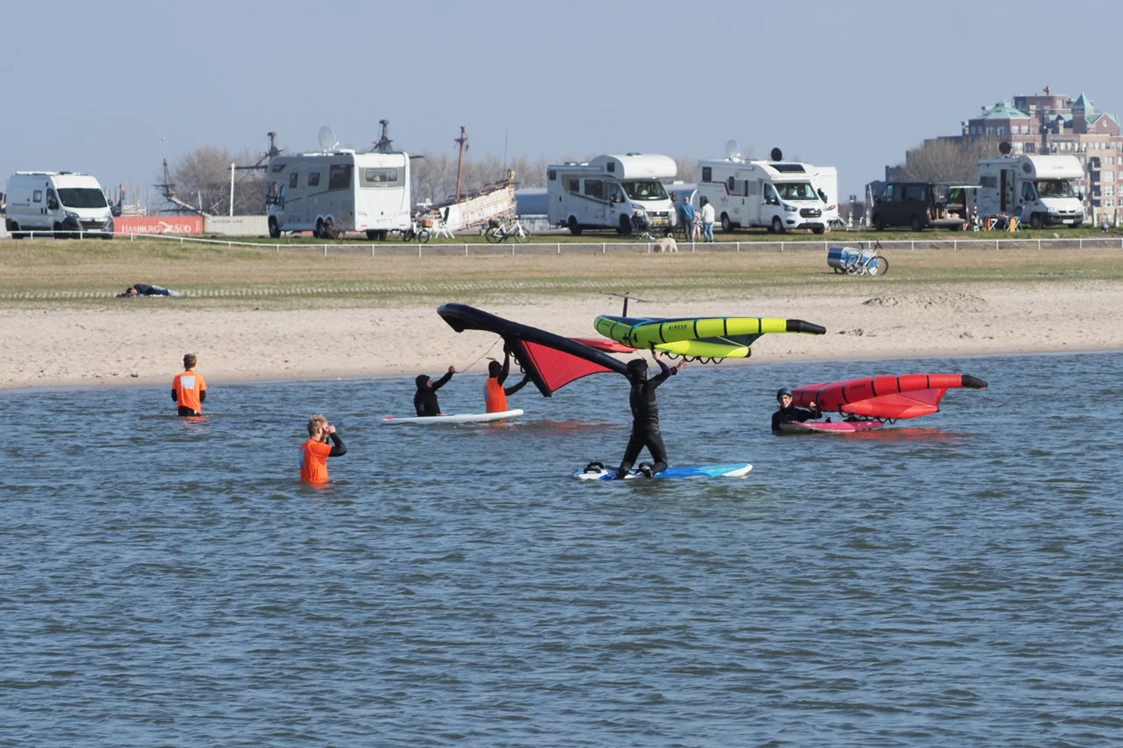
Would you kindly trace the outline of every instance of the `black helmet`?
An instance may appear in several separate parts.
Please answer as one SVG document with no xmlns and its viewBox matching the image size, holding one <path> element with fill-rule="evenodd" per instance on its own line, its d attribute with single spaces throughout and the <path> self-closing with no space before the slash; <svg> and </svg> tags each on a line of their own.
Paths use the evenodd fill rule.
<svg viewBox="0 0 1123 748">
<path fill-rule="evenodd" d="M 648 367 L 646 361 L 641 358 L 635 358 L 627 362 L 627 374 L 631 377 L 646 375 Z"/>
<path fill-rule="evenodd" d="M 415 378 L 416 386 L 420 388 L 425 386 L 428 381 L 429 381 L 430 377 L 424 374 L 420 374 Z"/>
<path fill-rule="evenodd" d="M 778 399 L 785 395 L 792 396 L 792 390 L 787 387 L 782 387 L 777 391 L 776 398 Z"/>
</svg>

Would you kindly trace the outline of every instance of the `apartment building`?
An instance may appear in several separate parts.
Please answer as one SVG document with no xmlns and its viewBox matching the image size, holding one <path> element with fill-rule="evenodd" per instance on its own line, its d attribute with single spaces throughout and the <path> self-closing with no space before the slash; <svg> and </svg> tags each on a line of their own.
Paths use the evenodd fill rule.
<svg viewBox="0 0 1123 748">
<path fill-rule="evenodd" d="M 1041 93 L 1015 96 L 1012 101 L 1001 101 L 992 106 L 984 106 L 979 114 L 963 122 L 961 135 L 938 138 L 967 143 L 993 143 L 993 156 L 998 157 L 998 146 L 1003 140 L 1011 144 L 1013 154 L 1067 154 L 1077 156 L 1084 165 L 1086 174 L 1082 187 L 1088 218 L 1098 226 L 1105 218 L 1113 225 L 1123 225 L 1123 137 L 1118 116 L 1097 111 L 1091 99 L 1082 92 L 1076 99 L 1054 94 L 1047 85 Z"/>
</svg>

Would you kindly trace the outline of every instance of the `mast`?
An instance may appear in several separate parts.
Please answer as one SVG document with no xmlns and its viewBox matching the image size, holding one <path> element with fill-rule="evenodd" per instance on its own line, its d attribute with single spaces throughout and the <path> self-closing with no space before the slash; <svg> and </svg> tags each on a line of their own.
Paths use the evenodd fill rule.
<svg viewBox="0 0 1123 748">
<path fill-rule="evenodd" d="M 381 137 L 373 146 L 373 152 L 387 153 L 392 151 L 392 141 L 389 137 L 389 119 L 383 119 L 378 122 L 381 126 Z"/>
<path fill-rule="evenodd" d="M 467 148 L 468 139 L 465 127 L 461 125 L 460 130 L 460 137 L 453 141 L 459 145 L 459 154 L 457 175 L 456 188 L 456 202 L 460 202 L 461 194 L 461 180 L 463 160 L 464 153 Z"/>
</svg>

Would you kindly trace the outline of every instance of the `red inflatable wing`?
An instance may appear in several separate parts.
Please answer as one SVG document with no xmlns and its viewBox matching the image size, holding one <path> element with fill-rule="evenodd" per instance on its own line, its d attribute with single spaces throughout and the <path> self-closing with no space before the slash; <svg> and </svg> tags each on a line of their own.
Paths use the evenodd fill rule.
<svg viewBox="0 0 1123 748">
<path fill-rule="evenodd" d="M 882 376 L 802 386 L 793 391 L 793 403 L 806 408 L 813 401 L 823 411 L 871 418 L 897 420 L 914 418 L 938 412 L 940 403 L 948 389 L 963 388 L 980 389 L 988 387 L 986 382 L 970 375 L 929 373 L 894 376 Z"/>
</svg>

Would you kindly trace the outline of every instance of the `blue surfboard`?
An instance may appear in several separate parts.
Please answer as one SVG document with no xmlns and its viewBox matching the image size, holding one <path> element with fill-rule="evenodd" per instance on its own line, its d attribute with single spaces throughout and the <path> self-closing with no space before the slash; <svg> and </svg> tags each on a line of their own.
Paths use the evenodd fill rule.
<svg viewBox="0 0 1123 748">
<path fill-rule="evenodd" d="M 752 465 L 747 463 L 734 463 L 736 464 L 671 467 L 653 477 L 657 480 L 666 479 L 701 477 L 742 477 L 748 474 L 752 469 Z M 595 463 L 584 470 L 575 473 L 575 477 L 581 480 L 616 480 L 615 469 L 609 470 Z M 643 475 L 634 470 L 626 476 L 625 480 L 637 479 L 644 480 Z"/>
</svg>

